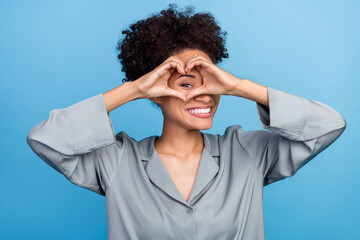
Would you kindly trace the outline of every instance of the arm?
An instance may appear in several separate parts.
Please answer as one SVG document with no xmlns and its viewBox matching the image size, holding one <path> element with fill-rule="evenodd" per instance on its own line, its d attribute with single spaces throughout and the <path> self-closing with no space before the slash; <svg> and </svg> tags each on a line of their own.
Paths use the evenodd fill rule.
<svg viewBox="0 0 360 240">
<path fill-rule="evenodd" d="M 129 138 L 123 130 L 115 136 L 109 113 L 112 110 L 132 100 L 143 98 L 165 96 L 171 96 L 178 97 L 184 100 L 185 96 L 181 93 L 169 88 L 167 81 L 176 67 L 181 72 L 183 63 L 171 56 L 160 65 L 154 69 L 133 82 L 126 82 L 119 86 L 105 93 L 97 95 L 66 108 L 62 109 L 55 109 L 50 112 L 49 118 L 41 122 L 31 129 L 27 137 L 27 142 L 35 153 L 48 164 L 62 174 L 73 183 L 102 195 L 105 195 L 107 189 L 111 184 L 115 175 L 122 157 L 123 153 L 126 149 L 126 145 Z"/>
<path fill-rule="evenodd" d="M 287 177 L 293 176 L 296 171 L 333 143 L 342 133 L 346 127 L 346 121 L 337 111 L 321 102 L 313 100 L 309 100 L 301 97 L 268 87 L 260 86 L 247 80 L 241 82 L 243 87 L 235 94 L 252 100 L 257 100 L 256 104 L 259 118 L 264 129 L 268 130 L 247 131 L 245 132 L 241 129 L 237 130 L 236 137 L 241 147 L 245 149 L 253 159 L 255 165 L 263 175 L 264 179 L 264 186 Z M 268 97 L 268 106 L 266 106 L 266 97 Z M 262 90 L 267 88 L 267 94 Z M 255 95 L 259 92 L 259 96 Z"/>
<path fill-rule="evenodd" d="M 138 98 L 138 94 L 132 84 L 127 82 L 114 89 L 102 94 L 97 95 L 63 109 L 55 109 L 50 112 L 49 118 L 41 122 L 32 128 L 27 136 L 27 141 L 32 150 L 43 160 L 73 183 L 102 195 L 105 195 L 106 188 L 110 185 L 115 174 L 126 143 L 125 135 L 121 134 L 115 136 L 111 120 L 108 112 L 115 108 L 120 106 L 125 103 Z"/>
<path fill-rule="evenodd" d="M 248 99 L 256 102 L 265 106 L 269 106 L 269 100 L 267 87 L 256 83 L 251 81 L 247 79 L 240 79 L 234 78 L 237 80 L 232 80 L 237 83 L 236 86 L 230 94 L 236 96 Z"/>
<path fill-rule="evenodd" d="M 126 82 L 121 85 L 107 92 L 103 93 L 105 103 L 106 107 L 108 113 L 109 112 L 118 107 L 128 102 L 133 100 L 140 99 L 141 97 L 137 87 L 135 87 L 135 82 Z"/>
</svg>

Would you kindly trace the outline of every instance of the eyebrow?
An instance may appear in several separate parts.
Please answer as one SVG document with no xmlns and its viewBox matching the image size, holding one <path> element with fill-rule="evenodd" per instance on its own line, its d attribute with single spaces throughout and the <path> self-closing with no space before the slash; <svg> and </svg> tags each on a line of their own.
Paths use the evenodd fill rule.
<svg viewBox="0 0 360 240">
<path fill-rule="evenodd" d="M 182 77 L 184 77 L 197 78 L 193 75 L 180 75 L 180 76 L 176 78 L 178 79 Z"/>
</svg>

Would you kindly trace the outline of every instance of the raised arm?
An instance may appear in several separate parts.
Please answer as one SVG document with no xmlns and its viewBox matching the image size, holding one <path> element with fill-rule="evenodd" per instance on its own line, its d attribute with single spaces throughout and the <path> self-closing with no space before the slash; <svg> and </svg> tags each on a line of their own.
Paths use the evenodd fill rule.
<svg viewBox="0 0 360 240">
<path fill-rule="evenodd" d="M 268 130 L 245 131 L 238 125 L 230 128 L 233 132 L 234 141 L 239 143 L 238 147 L 244 148 L 253 160 L 255 167 L 263 174 L 265 186 L 278 180 L 294 175 L 297 170 L 308 162 L 332 143 L 339 137 L 346 127 L 346 121 L 337 111 L 323 103 L 314 100 L 310 100 L 278 90 L 258 84 L 247 79 L 240 79 L 227 72 L 201 56 L 197 56 L 187 62 L 186 72 L 195 66 L 203 77 L 203 85 L 189 92 L 186 97 L 190 98 L 202 94 L 213 94 L 232 95 L 252 100 L 256 102 L 259 117 L 264 129 Z"/>
<path fill-rule="evenodd" d="M 121 85 L 104 93 L 103 94 L 107 112 L 109 112 L 128 102 L 134 100 L 142 98 L 139 92 L 135 86 L 134 86 L 136 82 L 126 82 Z"/>
<path fill-rule="evenodd" d="M 107 93 L 97 95 L 63 109 L 55 109 L 50 112 L 49 118 L 41 122 L 32 128 L 27 136 L 27 141 L 32 150 L 43 160 L 73 183 L 79 186 L 86 188 L 99 194 L 104 195 L 108 185 L 110 184 L 115 173 L 123 152 L 125 139 L 123 135 L 119 134 L 115 137 L 114 131 L 108 111 L 116 105 L 117 107 L 136 98 L 136 95 L 131 83 L 125 83 Z M 120 96 L 119 100 L 112 95 L 115 91 Z"/>
<path fill-rule="evenodd" d="M 261 87 L 247 80 L 243 82 L 243 86 L 237 95 L 244 96 L 249 99 L 257 100 L 256 104 L 259 118 L 264 129 L 269 131 L 261 130 L 249 131 L 237 130 L 236 137 L 240 146 L 244 148 L 253 159 L 255 165 L 263 175 L 264 179 L 264 186 L 287 177 L 293 176 L 299 169 L 334 142 L 342 133 L 346 127 L 346 121 L 337 111 L 325 104 L 318 101 L 308 99 L 268 87 Z M 269 106 L 263 105 L 266 94 L 268 96 Z M 263 88 L 267 89 L 268 94 L 264 93 Z M 259 92 L 259 96 L 254 96 Z"/>
<path fill-rule="evenodd" d="M 167 84 L 168 79 L 176 67 L 180 72 L 183 64 L 177 59 L 169 58 L 162 64 L 150 72 L 133 82 L 126 82 L 119 86 L 107 92 L 99 94 L 63 109 L 55 109 L 50 112 L 49 118 L 41 122 L 32 128 L 27 136 L 27 141 L 32 150 L 43 160 L 73 183 L 105 196 L 107 189 L 111 184 L 115 175 L 127 144 L 128 137 L 123 130 L 115 135 L 109 113 L 112 110 L 130 101 L 137 99 L 151 97 L 166 96 L 170 95 L 181 98 L 186 98 L 181 93 L 169 88 Z"/>
</svg>

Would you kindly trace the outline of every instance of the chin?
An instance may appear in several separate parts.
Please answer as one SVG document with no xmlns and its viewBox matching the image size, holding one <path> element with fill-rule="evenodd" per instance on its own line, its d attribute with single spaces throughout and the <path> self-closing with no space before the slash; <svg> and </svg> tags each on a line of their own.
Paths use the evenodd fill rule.
<svg viewBox="0 0 360 240">
<path fill-rule="evenodd" d="M 197 125 L 193 124 L 192 127 L 192 129 L 201 130 L 207 130 L 211 128 L 213 124 L 211 123 L 207 123 L 209 124 L 195 124 Z"/>
</svg>

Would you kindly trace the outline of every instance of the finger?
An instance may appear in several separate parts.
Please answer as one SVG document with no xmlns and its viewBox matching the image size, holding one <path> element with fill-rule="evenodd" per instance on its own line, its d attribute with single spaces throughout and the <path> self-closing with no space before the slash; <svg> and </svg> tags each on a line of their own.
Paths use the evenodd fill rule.
<svg viewBox="0 0 360 240">
<path fill-rule="evenodd" d="M 207 89 L 203 87 L 199 87 L 199 88 L 194 89 L 188 92 L 186 96 L 186 101 L 190 100 L 191 99 L 196 96 L 206 94 L 210 94 L 207 91 Z"/>
<path fill-rule="evenodd" d="M 171 68 L 167 71 L 169 71 L 170 77 L 176 69 L 175 68 Z"/>
<path fill-rule="evenodd" d="M 186 70 L 190 70 L 194 67 L 208 67 L 211 65 L 208 62 L 202 59 L 197 59 L 199 60 L 194 60 L 188 63 L 188 64 L 185 69 Z M 195 69 L 199 70 L 198 68 Z"/>
<path fill-rule="evenodd" d="M 176 70 L 181 73 L 185 74 L 185 72 L 180 63 L 172 60 L 167 61 L 169 62 L 164 63 L 164 64 L 161 69 L 163 70 L 161 74 L 161 75 L 165 75 L 168 72 L 172 73 L 171 74 Z"/>
<path fill-rule="evenodd" d="M 175 68 L 177 69 L 179 73 L 186 74 L 185 71 L 185 63 L 180 59 L 174 56 L 172 60 L 170 61 L 173 61 L 179 64 L 179 67 Z"/>
<path fill-rule="evenodd" d="M 192 56 L 186 61 L 186 65 L 193 59 L 194 59 L 200 56 L 197 54 L 196 54 Z"/>
<path fill-rule="evenodd" d="M 203 57 L 198 55 L 195 55 L 191 57 L 186 63 L 186 65 L 188 65 L 192 62 L 198 60 L 202 60 L 206 62 L 208 62 L 208 60 L 207 59 Z"/>
<path fill-rule="evenodd" d="M 182 63 L 177 63 L 176 68 L 178 72 L 182 74 L 186 74 L 186 73 L 182 65 L 180 64 Z"/>
<path fill-rule="evenodd" d="M 186 101 L 186 97 L 183 93 L 170 88 L 166 89 L 168 90 L 168 94 L 171 96 L 177 97 L 178 98 L 185 102 Z"/>
<path fill-rule="evenodd" d="M 182 67 L 182 68 L 184 71 L 185 72 L 186 63 L 176 56 L 173 56 L 174 59 L 178 62 L 179 62 Z"/>
</svg>

